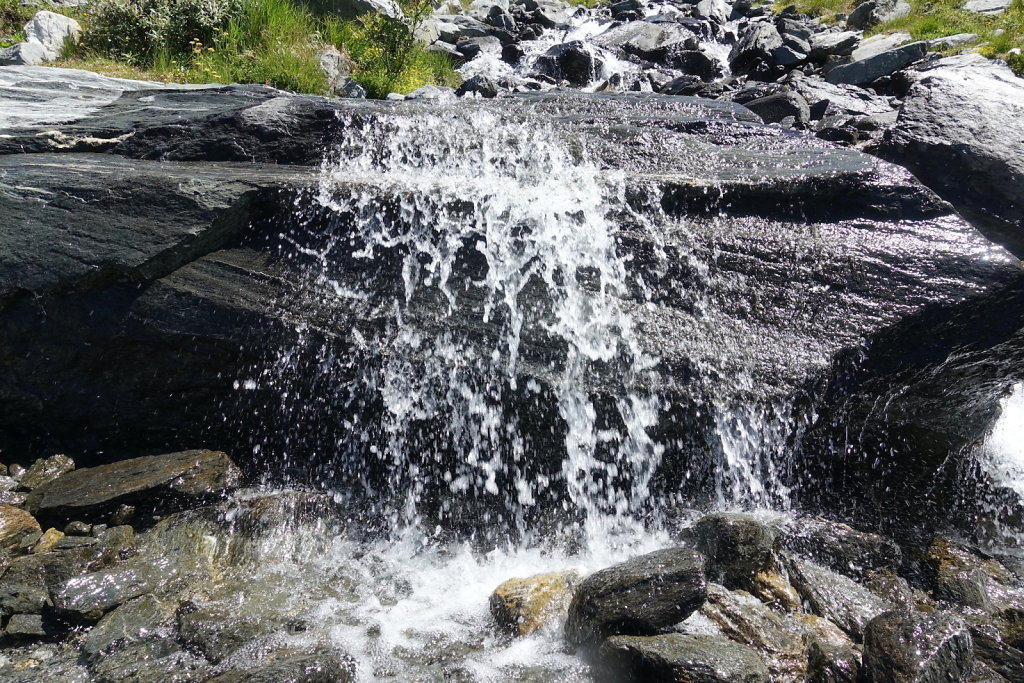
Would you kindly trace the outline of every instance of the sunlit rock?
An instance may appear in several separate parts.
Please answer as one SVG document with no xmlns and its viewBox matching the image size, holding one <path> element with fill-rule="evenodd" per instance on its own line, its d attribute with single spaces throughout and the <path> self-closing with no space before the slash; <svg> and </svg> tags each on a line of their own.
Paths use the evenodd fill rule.
<svg viewBox="0 0 1024 683">
<path fill-rule="evenodd" d="M 511 578 L 496 588 L 489 601 L 491 612 L 501 626 L 519 635 L 526 635 L 552 623 L 557 623 L 565 618 L 573 593 L 582 576 L 575 570 L 563 571 L 536 575 L 526 578 Z"/>
</svg>

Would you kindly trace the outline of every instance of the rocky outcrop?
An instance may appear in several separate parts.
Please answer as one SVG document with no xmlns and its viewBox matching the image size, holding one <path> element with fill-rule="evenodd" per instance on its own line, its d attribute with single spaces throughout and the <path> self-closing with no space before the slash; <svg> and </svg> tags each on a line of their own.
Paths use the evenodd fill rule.
<svg viewBox="0 0 1024 683">
<path fill-rule="evenodd" d="M 974 56 L 945 59 L 921 74 L 908 93 L 896 125 L 887 138 L 883 154 L 909 168 L 926 184 L 956 206 L 957 210 L 993 240 L 1004 245 L 1018 256 L 1024 256 L 1024 154 L 1020 153 L 1024 146 L 1024 82 L 1003 65 Z"/>
</svg>

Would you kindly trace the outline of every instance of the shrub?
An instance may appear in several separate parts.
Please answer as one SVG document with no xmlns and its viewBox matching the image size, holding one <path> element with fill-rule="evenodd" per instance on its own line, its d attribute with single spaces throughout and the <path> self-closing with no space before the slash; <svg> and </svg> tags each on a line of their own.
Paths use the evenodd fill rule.
<svg viewBox="0 0 1024 683">
<path fill-rule="evenodd" d="M 5 47 L 23 40 L 23 26 L 33 15 L 35 10 L 21 6 L 20 0 L 0 0 L 0 47 Z"/>
</svg>

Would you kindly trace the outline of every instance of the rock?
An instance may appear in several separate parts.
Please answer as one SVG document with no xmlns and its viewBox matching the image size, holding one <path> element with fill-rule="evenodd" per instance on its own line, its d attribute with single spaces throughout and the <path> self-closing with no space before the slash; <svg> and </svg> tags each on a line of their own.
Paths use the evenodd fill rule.
<svg viewBox="0 0 1024 683">
<path fill-rule="evenodd" d="M 38 515 L 50 519 L 69 519 L 102 515 L 104 511 L 115 509 L 130 502 L 153 509 L 176 499 L 201 499 L 239 485 L 242 474 L 226 454 L 207 450 L 194 450 L 155 456 L 146 456 L 95 467 L 75 470 L 32 492 L 27 505 Z"/>
<path fill-rule="evenodd" d="M 64 536 L 64 533 L 54 528 L 50 528 L 35 542 L 32 548 L 32 552 L 36 554 L 51 551 L 61 540 Z"/>
<path fill-rule="evenodd" d="M 769 671 L 752 650 L 722 636 L 708 635 L 667 634 L 649 637 L 613 636 L 602 642 L 598 656 L 601 664 L 627 681 L 699 681 L 703 683 L 766 683 L 771 680 Z"/>
<path fill-rule="evenodd" d="M 132 599 L 167 588 L 177 571 L 177 565 L 166 563 L 162 566 L 137 562 L 131 566 L 119 567 L 73 577 L 54 587 L 51 593 L 54 608 L 63 613 L 68 613 L 90 621 L 98 621 L 103 614 Z"/>
<path fill-rule="evenodd" d="M 864 582 L 865 587 L 887 602 L 900 609 L 912 610 L 917 608 L 917 597 L 906 579 L 899 576 L 882 574 L 871 578 Z"/>
<path fill-rule="evenodd" d="M 928 41 L 928 46 L 929 50 L 951 50 L 957 48 L 966 46 L 978 42 L 979 36 L 973 33 L 960 33 L 952 35 L 936 38 Z"/>
<path fill-rule="evenodd" d="M 351 78 L 346 78 L 335 91 L 335 96 L 357 99 L 365 99 L 367 95 L 366 91 L 358 82 Z"/>
<path fill-rule="evenodd" d="M 707 601 L 700 607 L 700 612 L 718 627 L 723 635 L 754 650 L 766 665 L 774 680 L 800 680 L 806 672 L 805 647 L 802 638 L 793 632 L 783 618 L 749 594 L 742 591 L 731 592 L 720 586 L 709 584 Z"/>
<path fill-rule="evenodd" d="M 397 20 L 404 20 L 404 15 L 396 0 L 302 0 L 301 3 L 317 13 L 335 15 L 343 19 L 351 20 L 368 13 L 381 15 Z"/>
<path fill-rule="evenodd" d="M 823 61 L 831 55 L 845 56 L 853 53 L 860 43 L 860 35 L 855 32 L 842 32 L 838 33 L 816 33 L 811 39 L 810 44 L 811 50 L 809 54 L 811 58 Z"/>
<path fill-rule="evenodd" d="M 321 69 L 327 77 L 328 85 L 332 93 L 343 92 L 354 65 L 348 55 L 341 52 L 334 46 L 330 45 L 319 52 L 318 61 Z"/>
<path fill-rule="evenodd" d="M 858 61 L 867 59 L 888 52 L 908 43 L 913 38 L 909 33 L 895 32 L 893 33 L 881 33 L 862 40 L 860 44 L 851 55 L 853 61 Z"/>
<path fill-rule="evenodd" d="M 998 586 L 1012 583 L 1012 575 L 996 560 L 981 556 L 965 546 L 942 537 L 936 537 L 925 552 L 924 561 L 925 572 L 934 598 L 990 612 L 997 610 L 989 592 Z"/>
<path fill-rule="evenodd" d="M 632 55 L 654 63 L 663 63 L 677 52 L 695 47 L 697 42 L 693 33 L 675 24 L 644 21 L 630 21 L 616 26 L 594 38 L 594 44 L 606 49 L 620 52 L 624 55 Z"/>
<path fill-rule="evenodd" d="M 1024 256 L 1024 132 L 1024 80 L 1014 76 L 1007 67 L 981 58 L 951 58 L 942 60 L 911 87 L 897 122 L 880 153 L 905 165 L 992 240 L 1004 245 L 1019 257 Z"/>
<path fill-rule="evenodd" d="M 693 526 L 693 533 L 696 540 L 696 548 L 708 559 L 708 568 L 711 575 L 724 579 L 727 586 L 746 588 L 757 573 L 774 570 L 773 548 L 776 536 L 775 529 L 754 516 L 736 513 L 715 513 L 702 518 Z"/>
<path fill-rule="evenodd" d="M 857 641 L 861 640 L 864 628 L 869 621 L 877 615 L 892 609 L 891 605 L 850 579 L 825 568 L 797 558 L 791 558 L 789 564 L 791 581 L 801 596 L 809 605 L 814 614 L 832 621 Z"/>
<path fill-rule="evenodd" d="M 829 83 L 844 83 L 858 85 L 864 85 L 904 68 L 923 58 L 927 51 L 927 42 L 919 41 L 874 56 L 837 67 L 828 72 L 826 78 Z"/>
<path fill-rule="evenodd" d="M 87 631 L 82 641 L 81 649 L 86 657 L 96 660 L 108 654 L 114 650 L 134 645 L 155 637 L 173 622 L 173 617 L 176 606 L 171 602 L 164 602 L 151 595 L 145 595 L 126 602 L 107 614 L 93 627 Z"/>
<path fill-rule="evenodd" d="M 37 614 L 14 614 L 9 619 L 5 628 L 2 632 L 3 635 L 16 638 L 40 638 L 49 635 L 48 629 L 44 626 L 44 620 L 42 616 Z"/>
<path fill-rule="evenodd" d="M 34 532 L 41 532 L 41 528 L 37 520 L 29 513 L 19 508 L 8 505 L 0 505 L 0 555 L 9 553 L 18 547 L 21 540 L 26 534 Z"/>
<path fill-rule="evenodd" d="M 817 78 L 790 78 L 787 84 L 794 91 L 802 96 L 808 103 L 811 120 L 820 120 L 832 117 L 861 117 L 887 113 L 892 111 L 889 100 L 857 86 L 841 84 L 832 84 Z"/>
<path fill-rule="evenodd" d="M 496 37 L 487 36 L 467 38 L 459 41 L 456 45 L 456 49 L 460 54 L 464 60 L 468 61 L 472 60 L 481 55 L 498 56 L 502 50 L 502 44 Z"/>
<path fill-rule="evenodd" d="M 46 50 L 41 44 L 34 42 L 22 42 L 11 46 L 0 49 L 0 66 L 15 65 L 24 65 L 33 66 L 42 64 L 53 60 L 48 59 L 48 54 Z"/>
<path fill-rule="evenodd" d="M 994 15 L 1004 13 L 1010 6 L 1012 0 L 967 0 L 963 6 L 964 10 L 977 13 Z"/>
<path fill-rule="evenodd" d="M 853 648 L 832 648 L 818 641 L 812 641 L 807 648 L 807 670 L 806 683 L 856 683 L 860 682 L 861 658 Z"/>
<path fill-rule="evenodd" d="M 44 10 L 37 13 L 24 27 L 26 42 L 40 44 L 44 52 L 44 61 L 49 62 L 58 59 L 67 41 L 77 41 L 81 33 L 81 27 L 76 20 L 56 13 Z"/>
<path fill-rule="evenodd" d="M 695 16 L 707 19 L 718 25 L 724 25 L 727 21 L 731 13 L 731 6 L 724 0 L 700 0 L 695 6 Z"/>
<path fill-rule="evenodd" d="M 856 7 L 847 20 L 847 25 L 852 28 L 863 30 L 883 23 L 907 16 L 911 9 L 910 4 L 904 0 L 868 0 Z"/>
<path fill-rule="evenodd" d="M 516 578 L 510 579 L 499 586 L 490 597 L 490 611 L 500 626 L 518 635 L 526 635 L 560 619 L 566 615 L 573 593 L 580 581 L 580 574 L 572 569 L 558 572 L 535 575 L 524 579 Z"/>
<path fill-rule="evenodd" d="M 894 573 L 899 570 L 902 560 L 902 553 L 899 546 L 892 540 L 879 535 L 856 530 L 846 524 L 818 518 L 803 518 L 782 531 L 779 541 L 781 547 L 844 575 L 859 579 L 878 572 Z"/>
<path fill-rule="evenodd" d="M 569 607 L 565 633 L 569 644 L 580 646 L 596 646 L 601 638 L 618 634 L 641 635 L 653 634 L 659 629 L 682 621 L 704 603 L 707 591 L 704 574 L 705 560 L 700 554 L 685 548 L 670 548 L 641 556 L 590 575 L 577 588 Z"/>
<path fill-rule="evenodd" d="M 89 536 L 92 531 L 92 525 L 81 521 L 76 520 L 68 523 L 63 530 L 66 535 L 81 536 Z"/>
<path fill-rule="evenodd" d="M 785 612 L 798 612 L 801 608 L 800 596 L 790 583 L 787 577 L 779 571 L 773 570 L 766 572 L 757 572 L 750 583 L 749 591 L 763 602 Z"/>
<path fill-rule="evenodd" d="M 973 659 L 972 642 L 967 626 L 962 620 L 940 613 L 930 614 L 906 611 L 889 611 L 872 619 L 865 628 L 863 663 L 865 678 L 868 682 L 897 681 L 915 682 L 937 681 L 966 681 L 971 671 Z"/>
<path fill-rule="evenodd" d="M 744 106 L 760 116 L 765 123 L 778 123 L 790 116 L 794 119 L 798 127 L 806 127 L 810 121 L 810 110 L 807 102 L 800 94 L 787 89 L 785 91 L 747 102 Z"/>
<path fill-rule="evenodd" d="M 591 49 L 584 43 L 579 40 L 553 46 L 537 59 L 536 66 L 540 73 L 556 79 L 567 81 L 571 86 L 584 87 L 596 79 L 602 66 L 601 60 L 595 56 Z"/>
<path fill-rule="evenodd" d="M 736 73 L 748 73 L 763 64 L 772 64 L 772 57 L 773 51 L 783 46 L 782 39 L 778 31 L 772 23 L 762 21 L 746 23 L 741 30 L 739 39 L 730 51 L 729 60 L 732 70 Z"/>
<path fill-rule="evenodd" d="M 493 98 L 497 96 L 498 92 L 498 87 L 492 80 L 483 75 L 478 75 L 465 80 L 455 92 L 456 96 L 462 97 L 472 93 L 482 98 Z"/>
<path fill-rule="evenodd" d="M 451 88 L 441 86 L 425 85 L 407 94 L 404 99 L 407 100 L 442 100 L 452 98 L 455 94 L 455 90 Z"/>
<path fill-rule="evenodd" d="M 271 615 L 238 615 L 220 605 L 202 607 L 186 603 L 177 611 L 177 628 L 181 641 L 192 650 L 201 652 L 206 659 L 214 663 L 220 663 L 241 647 L 261 637 L 280 629 L 281 625 L 274 620 Z"/>
<path fill-rule="evenodd" d="M 206 681 L 212 674 L 208 663 L 186 651 L 171 637 L 154 634 L 154 637 L 113 650 L 93 663 L 91 668 L 94 679 L 105 681 L 131 681 L 139 683 L 161 683 L 165 681 Z"/>
<path fill-rule="evenodd" d="M 75 468 L 75 462 L 70 458 L 63 455 L 55 455 L 49 458 L 37 460 L 27 471 L 20 482 L 20 489 L 31 490 L 51 481 Z"/>
<path fill-rule="evenodd" d="M 350 657 L 329 651 L 318 651 L 311 653 L 284 651 L 270 654 L 254 667 L 243 670 L 228 671 L 207 679 L 205 683 L 276 683 L 282 681 L 293 683 L 348 683 L 355 680 L 355 662 Z"/>
</svg>

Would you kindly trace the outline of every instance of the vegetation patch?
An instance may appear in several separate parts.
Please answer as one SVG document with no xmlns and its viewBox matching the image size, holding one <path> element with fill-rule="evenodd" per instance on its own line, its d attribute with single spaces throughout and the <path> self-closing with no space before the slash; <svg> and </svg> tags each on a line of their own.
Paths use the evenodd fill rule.
<svg viewBox="0 0 1024 683">
<path fill-rule="evenodd" d="M 85 29 L 81 42 L 69 49 L 60 65 L 125 77 L 192 83 L 226 82 L 257 83 L 304 93 L 329 94 L 329 84 L 318 63 L 321 50 L 332 45 L 351 55 L 355 65 L 351 77 L 362 85 L 371 97 L 383 97 L 390 91 L 407 92 L 426 84 L 451 84 L 459 82 L 449 57 L 429 52 L 412 38 L 415 25 L 429 14 L 429 6 L 422 0 L 406 2 L 407 21 L 402 22 L 370 14 L 349 22 L 330 16 L 318 16 L 289 0 L 97 0 L 84 11 L 75 14 Z"/>
<path fill-rule="evenodd" d="M 23 30 L 24 25 L 34 14 L 36 10 L 21 6 L 20 0 L 0 0 L 0 47 L 5 47 L 20 42 L 24 39 Z"/>
</svg>

